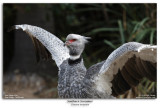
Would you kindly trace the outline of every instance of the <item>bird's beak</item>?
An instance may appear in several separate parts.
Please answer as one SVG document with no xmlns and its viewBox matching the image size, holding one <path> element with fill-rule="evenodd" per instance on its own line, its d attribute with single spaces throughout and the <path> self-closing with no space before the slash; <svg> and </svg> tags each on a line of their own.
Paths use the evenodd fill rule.
<svg viewBox="0 0 160 108">
<path fill-rule="evenodd" d="M 70 43 L 71 42 L 67 41 L 64 43 L 64 46 L 68 46 Z"/>
</svg>

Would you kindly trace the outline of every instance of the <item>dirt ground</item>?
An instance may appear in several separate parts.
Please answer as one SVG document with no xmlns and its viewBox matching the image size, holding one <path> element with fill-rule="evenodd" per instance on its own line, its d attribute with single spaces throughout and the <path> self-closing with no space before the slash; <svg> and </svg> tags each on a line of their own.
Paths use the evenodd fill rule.
<svg viewBox="0 0 160 108">
<path fill-rule="evenodd" d="M 3 98 L 6 99 L 31 99 L 48 98 L 56 98 L 58 97 L 57 90 L 57 81 L 53 82 L 48 82 L 46 81 L 41 77 L 35 74 L 29 75 L 21 75 L 17 74 L 19 75 L 15 75 L 9 78 L 6 78 L 6 76 L 4 76 L 3 89 Z"/>
</svg>

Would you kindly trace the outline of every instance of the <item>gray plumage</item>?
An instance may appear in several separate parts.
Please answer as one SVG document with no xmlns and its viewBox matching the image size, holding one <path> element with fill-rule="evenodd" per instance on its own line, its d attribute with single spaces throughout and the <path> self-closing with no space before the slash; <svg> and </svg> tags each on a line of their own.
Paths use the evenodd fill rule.
<svg viewBox="0 0 160 108">
<path fill-rule="evenodd" d="M 66 42 L 64 43 L 54 35 L 41 28 L 35 26 L 27 25 L 16 25 L 11 29 L 21 29 L 29 34 L 34 43 L 34 37 L 40 41 L 48 50 L 51 54 L 52 58 L 56 63 L 59 69 L 58 78 L 59 76 L 58 83 L 58 93 L 60 98 L 115 98 L 113 97 L 124 93 L 132 87 L 138 85 L 139 82 L 144 76 L 153 81 L 156 81 L 156 73 L 157 69 L 156 65 L 157 61 L 157 46 L 147 45 L 135 42 L 130 42 L 125 44 L 121 46 L 111 53 L 107 59 L 90 67 L 89 69 L 86 69 L 83 62 L 83 58 L 81 56 L 87 42 L 88 37 L 81 36 L 76 34 L 69 34 L 66 39 Z M 46 52 L 44 50 L 40 52 Z M 40 44 L 36 44 L 35 46 Z"/>
<path fill-rule="evenodd" d="M 15 29 L 21 29 L 27 33 L 33 40 L 34 38 L 32 37 L 34 37 L 40 41 L 48 50 L 51 54 L 53 61 L 54 59 L 56 63 L 58 67 L 59 67 L 59 66 L 62 62 L 68 58 L 69 58 L 69 53 L 67 52 L 69 52 L 67 48 L 65 46 L 64 48 L 64 43 L 58 38 L 54 35 L 47 31 L 43 29 L 38 27 L 25 24 L 23 25 L 17 25 L 12 27 L 9 31 Z"/>
</svg>

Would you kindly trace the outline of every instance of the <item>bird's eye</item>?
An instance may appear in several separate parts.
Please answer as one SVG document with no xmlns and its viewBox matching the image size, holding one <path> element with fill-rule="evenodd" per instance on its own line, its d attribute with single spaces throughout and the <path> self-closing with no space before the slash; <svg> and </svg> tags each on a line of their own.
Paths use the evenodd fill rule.
<svg viewBox="0 0 160 108">
<path fill-rule="evenodd" d="M 71 43 L 73 42 L 76 41 L 76 39 L 72 39 L 68 41 Z"/>
</svg>

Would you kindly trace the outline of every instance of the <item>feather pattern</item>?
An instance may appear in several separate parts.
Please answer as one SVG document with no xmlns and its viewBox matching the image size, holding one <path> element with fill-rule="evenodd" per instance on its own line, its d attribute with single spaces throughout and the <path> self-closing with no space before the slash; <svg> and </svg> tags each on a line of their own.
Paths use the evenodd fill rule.
<svg viewBox="0 0 160 108">
<path fill-rule="evenodd" d="M 137 85 L 142 78 L 145 77 L 153 81 L 156 81 L 156 73 L 157 53 L 157 47 L 155 46 L 147 45 L 135 42 L 130 42 L 121 46 L 111 53 L 102 66 L 100 70 L 94 79 L 96 83 L 94 84 L 96 85 L 95 88 L 96 89 L 100 92 L 105 92 L 109 94 L 109 95 L 113 94 L 113 89 L 116 90 L 125 89 L 127 89 L 122 92 L 126 91 L 132 87 Z M 122 86 L 123 87 L 118 88 L 118 86 Z M 120 92 L 118 92 L 118 94 L 123 94 Z M 124 81 L 119 81 L 122 80 Z"/>
<path fill-rule="evenodd" d="M 35 26 L 27 25 L 28 24 L 25 24 L 21 25 L 17 25 L 13 26 L 10 30 L 17 29 L 21 29 L 26 32 L 30 36 L 33 41 L 35 46 L 37 46 L 39 51 L 41 51 L 41 53 L 46 52 L 43 50 L 47 50 L 43 47 L 45 46 L 51 54 L 53 61 L 54 59 L 58 67 L 59 67 L 61 63 L 62 64 L 63 61 L 70 57 L 69 54 L 69 52 L 67 48 L 65 47 L 63 42 L 58 38 L 54 35 L 47 31 L 39 27 Z M 49 57 L 49 54 L 47 53 L 41 55 L 44 55 L 48 57 Z M 37 42 L 38 41 L 34 39 L 34 38 L 38 39 L 41 43 Z M 44 46 L 41 45 L 43 44 Z"/>
</svg>

